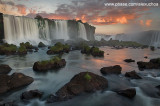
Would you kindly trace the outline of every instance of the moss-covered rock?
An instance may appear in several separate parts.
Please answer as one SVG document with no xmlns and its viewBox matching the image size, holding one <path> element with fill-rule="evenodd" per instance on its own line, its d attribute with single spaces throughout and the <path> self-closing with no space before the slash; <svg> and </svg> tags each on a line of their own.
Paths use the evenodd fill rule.
<svg viewBox="0 0 160 106">
<path fill-rule="evenodd" d="M 18 50 L 18 54 L 21 55 L 26 55 L 27 54 L 27 50 L 25 46 L 20 46 Z"/>
<path fill-rule="evenodd" d="M 45 72 L 52 69 L 57 69 L 62 67 L 66 65 L 66 61 L 65 60 L 60 58 L 61 57 L 56 56 L 52 59 L 50 60 L 39 61 L 34 63 L 33 70 L 36 71 Z"/>
<path fill-rule="evenodd" d="M 97 57 L 95 56 L 102 57 L 104 56 L 104 51 L 99 50 L 99 48 L 98 47 L 94 47 L 94 46 L 90 48 L 88 45 L 84 45 L 82 48 L 81 53 L 85 54 L 89 54 L 87 55 L 92 54 L 90 55 Z"/>
<path fill-rule="evenodd" d="M 23 41 L 21 44 L 20 42 L 20 46 L 23 46 L 27 48 L 25 49 L 34 49 L 34 47 L 28 42 L 24 43 Z"/>
<path fill-rule="evenodd" d="M 69 53 L 70 49 L 70 46 L 67 44 L 63 44 L 59 42 L 57 43 L 53 46 L 50 48 L 51 49 L 47 51 L 47 54 L 51 55 L 54 54 L 58 54 Z"/>
<path fill-rule="evenodd" d="M 103 77 L 90 72 L 82 72 L 76 75 L 66 84 L 56 92 L 56 95 L 58 96 L 53 96 L 53 95 L 48 98 L 47 102 L 50 103 L 61 101 L 65 100 L 70 99 L 83 93 L 89 93 L 94 92 L 98 90 L 103 90 L 107 89 L 108 85 L 108 80 Z"/>
<path fill-rule="evenodd" d="M 8 44 L 6 43 L 2 45 L 0 45 L 0 55 L 11 55 L 16 54 L 17 48 L 17 46 L 12 44 Z"/>
</svg>

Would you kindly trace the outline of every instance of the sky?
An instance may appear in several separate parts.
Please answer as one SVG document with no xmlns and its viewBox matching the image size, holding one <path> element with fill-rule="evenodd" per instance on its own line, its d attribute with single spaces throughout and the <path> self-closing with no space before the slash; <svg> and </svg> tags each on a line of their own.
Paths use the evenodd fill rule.
<svg viewBox="0 0 160 106">
<path fill-rule="evenodd" d="M 37 13 L 38 14 L 45 18 L 54 19 L 62 19 L 67 20 L 72 19 L 81 20 L 85 23 L 86 22 L 96 27 L 96 33 L 105 34 L 109 34 L 107 35 L 114 34 L 136 32 L 150 30 L 159 30 L 160 28 L 160 6 L 131 6 L 132 7 L 126 6 L 106 6 L 105 3 L 116 3 L 114 4 L 121 3 L 159 3 L 158 5 L 160 5 L 160 4 L 160 0 L 0 0 L 0 12 L 6 14 L 18 16 L 25 16 L 34 18 L 35 17 Z"/>
</svg>

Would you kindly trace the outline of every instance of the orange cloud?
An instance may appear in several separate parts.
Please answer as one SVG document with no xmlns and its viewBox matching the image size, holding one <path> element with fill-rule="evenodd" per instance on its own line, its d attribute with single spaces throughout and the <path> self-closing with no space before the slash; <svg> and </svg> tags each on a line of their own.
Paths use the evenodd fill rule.
<svg viewBox="0 0 160 106">
<path fill-rule="evenodd" d="M 18 5 L 16 6 L 17 8 L 19 13 L 23 15 L 26 15 L 26 7 L 22 5 Z"/>
<path fill-rule="evenodd" d="M 150 27 L 152 22 L 152 20 L 150 19 L 145 21 L 144 20 L 140 20 L 140 25 Z"/>
<path fill-rule="evenodd" d="M 116 21 L 122 24 L 127 24 L 128 22 L 126 18 L 127 17 L 122 16 L 124 17 L 119 18 L 118 17 Z"/>
<path fill-rule="evenodd" d="M 152 20 L 146 20 L 146 26 L 149 26 L 147 27 L 151 26 Z"/>
</svg>

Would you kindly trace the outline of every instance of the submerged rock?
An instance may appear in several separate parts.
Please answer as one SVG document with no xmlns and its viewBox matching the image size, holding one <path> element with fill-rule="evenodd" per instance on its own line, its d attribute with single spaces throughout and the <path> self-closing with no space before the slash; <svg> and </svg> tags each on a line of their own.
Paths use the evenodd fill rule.
<svg viewBox="0 0 160 106">
<path fill-rule="evenodd" d="M 44 47 L 45 47 L 47 46 L 43 43 L 41 41 L 38 45 L 38 47 L 41 47 L 39 48 Z"/>
<path fill-rule="evenodd" d="M 129 59 L 125 59 L 124 61 L 128 63 L 133 62 L 135 62 L 135 60 Z"/>
<path fill-rule="evenodd" d="M 30 84 L 34 81 L 33 78 L 32 78 L 21 73 L 13 73 L 11 76 L 3 74 L 4 75 L 0 75 L 0 94 L 5 93 L 8 91 L 16 89 Z"/>
<path fill-rule="evenodd" d="M 104 67 L 100 69 L 101 73 L 105 75 L 112 74 L 121 74 L 122 69 L 120 65 L 114 65 L 116 66 Z"/>
<path fill-rule="evenodd" d="M 135 97 L 136 93 L 136 92 L 135 88 L 130 88 L 128 89 L 117 91 L 117 94 L 127 97 L 131 99 Z"/>
<path fill-rule="evenodd" d="M 130 71 L 132 72 L 127 72 L 125 73 L 125 77 L 128 77 L 134 79 L 143 79 L 134 71 Z"/>
<path fill-rule="evenodd" d="M 12 69 L 10 66 L 3 64 L 1 64 L 0 67 L 0 74 L 8 74 Z"/>
<path fill-rule="evenodd" d="M 96 91 L 97 90 L 103 90 L 107 88 L 108 87 L 108 83 L 107 79 L 103 78 L 103 77 L 90 72 L 82 72 L 78 74 L 73 77 L 70 81 L 70 82 L 65 85 L 60 89 L 56 92 L 56 95 L 58 96 L 53 96 L 53 95 L 48 99 L 48 103 L 49 102 L 51 103 L 53 99 L 53 102 L 58 101 L 66 100 L 85 92 L 87 93 Z"/>
<path fill-rule="evenodd" d="M 31 90 L 29 91 L 23 92 L 20 98 L 23 100 L 29 100 L 37 98 L 41 98 L 43 94 L 44 93 L 37 90 Z"/>
<path fill-rule="evenodd" d="M 62 59 L 58 57 L 54 57 L 53 59 L 39 62 L 35 62 L 33 68 L 34 72 L 35 71 L 43 72 L 44 70 L 44 72 L 52 69 L 56 69 L 64 67 L 66 64 L 66 63 L 65 59 Z"/>
</svg>

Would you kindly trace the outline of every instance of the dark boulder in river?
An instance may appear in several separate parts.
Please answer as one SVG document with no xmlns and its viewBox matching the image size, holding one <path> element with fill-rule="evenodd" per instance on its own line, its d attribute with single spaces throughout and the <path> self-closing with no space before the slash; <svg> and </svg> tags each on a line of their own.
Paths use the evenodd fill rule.
<svg viewBox="0 0 160 106">
<path fill-rule="evenodd" d="M 136 91 L 135 88 L 130 88 L 128 89 L 117 91 L 117 94 L 127 97 L 131 99 L 136 95 Z"/>
<path fill-rule="evenodd" d="M 38 45 L 38 47 L 43 48 L 41 47 L 45 47 L 47 46 L 43 43 L 41 41 Z"/>
<path fill-rule="evenodd" d="M 7 74 L 12 70 L 10 66 L 3 64 L 1 64 L 0 67 L 0 74 Z"/>
<path fill-rule="evenodd" d="M 105 75 L 112 74 L 118 74 L 116 75 L 121 74 L 122 69 L 121 66 L 117 65 L 113 66 L 107 67 L 104 67 L 100 69 L 101 73 Z"/>
<path fill-rule="evenodd" d="M 125 59 L 124 61 L 128 63 L 135 62 L 135 60 L 131 59 Z"/>
<path fill-rule="evenodd" d="M 155 58 L 157 59 L 152 59 L 148 62 L 143 62 L 141 61 L 137 62 L 138 66 L 140 70 L 147 69 L 160 69 L 160 58 Z"/>
<path fill-rule="evenodd" d="M 73 97 L 78 95 L 82 93 L 89 93 L 93 92 L 97 90 L 103 90 L 107 88 L 108 87 L 108 83 L 107 79 L 106 79 L 103 77 L 90 72 L 82 72 L 78 74 L 73 77 L 70 81 L 70 82 L 65 85 L 60 89 L 56 92 L 57 97 L 53 96 L 51 96 L 48 100 L 48 102 L 52 102 L 65 100 L 73 98 Z"/>
<path fill-rule="evenodd" d="M 43 94 L 43 92 L 41 92 L 38 90 L 32 90 L 24 92 L 23 92 L 21 96 L 21 99 L 24 100 L 29 100 L 37 98 L 41 98 Z"/>
<path fill-rule="evenodd" d="M 65 66 L 66 64 L 66 63 L 65 59 L 61 59 L 60 57 L 55 56 L 53 59 L 49 60 L 42 61 L 38 62 L 40 61 L 34 63 L 33 69 L 34 71 L 45 72 L 49 70 L 61 68 Z"/>
<path fill-rule="evenodd" d="M 130 71 L 132 72 L 127 72 L 125 73 L 125 77 L 128 77 L 134 79 L 143 79 L 134 71 Z"/>
<path fill-rule="evenodd" d="M 0 94 L 5 93 L 8 91 L 16 89 L 30 84 L 34 81 L 33 78 L 32 78 L 21 73 L 13 73 L 11 76 L 3 74 L 4 75 L 0 75 Z"/>
</svg>

